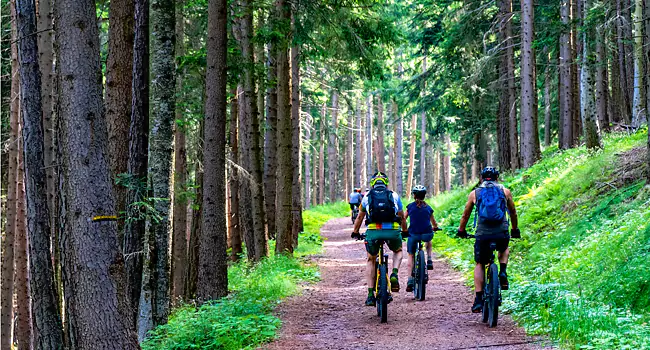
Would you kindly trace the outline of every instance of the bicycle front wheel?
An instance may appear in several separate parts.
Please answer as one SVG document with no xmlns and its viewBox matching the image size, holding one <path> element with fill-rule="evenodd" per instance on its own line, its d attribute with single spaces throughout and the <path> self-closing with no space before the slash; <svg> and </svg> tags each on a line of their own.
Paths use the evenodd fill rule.
<svg viewBox="0 0 650 350">
<path fill-rule="evenodd" d="M 500 285 L 498 275 L 498 269 L 496 264 L 491 264 L 488 271 L 489 278 L 488 281 L 487 288 L 489 292 L 489 298 L 487 302 L 489 305 L 488 326 L 492 328 L 497 326 L 498 316 L 499 299 L 500 293 Z"/>
<path fill-rule="evenodd" d="M 415 296 L 416 300 L 421 301 L 425 300 L 426 290 L 426 264 L 423 250 L 419 250 L 417 257 L 416 266 L 415 286 L 414 291 Z"/>
<path fill-rule="evenodd" d="M 388 294 L 388 281 L 387 270 L 386 265 L 382 264 L 379 267 L 379 285 L 377 300 L 378 315 L 380 316 L 381 323 L 387 323 L 387 308 L 389 295 Z"/>
</svg>

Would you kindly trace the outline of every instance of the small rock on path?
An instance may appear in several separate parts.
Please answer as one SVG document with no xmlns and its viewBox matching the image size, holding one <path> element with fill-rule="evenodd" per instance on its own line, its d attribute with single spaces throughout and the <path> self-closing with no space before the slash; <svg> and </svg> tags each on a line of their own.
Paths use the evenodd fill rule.
<svg viewBox="0 0 650 350">
<path fill-rule="evenodd" d="M 544 347 L 539 338 L 528 337 L 522 328 L 516 326 L 509 317 L 500 315 L 499 323 L 496 328 L 488 328 L 480 319 L 480 315 L 470 313 L 474 293 L 464 284 L 464 278 L 441 259 L 434 259 L 434 270 L 429 272 L 426 301 L 416 303 L 412 293 L 406 293 L 407 270 L 406 247 L 404 243 L 404 258 L 399 273 L 402 290 L 398 293 L 393 293 L 394 301 L 388 306 L 388 323 L 380 324 L 375 307 L 364 307 L 367 290 L 364 277 L 366 254 L 363 242 L 350 239 L 352 228 L 349 218 L 332 219 L 322 227 L 321 233 L 324 238 L 324 255 L 315 258 L 321 273 L 321 282 L 306 287 L 302 295 L 287 299 L 278 307 L 277 312 L 283 323 L 279 338 L 273 342 L 265 345 L 265 349 L 285 350 L 304 349 L 436 349 L 444 350 L 485 348 L 492 349 L 539 349 Z M 392 264 L 392 252 L 389 258 Z"/>
</svg>

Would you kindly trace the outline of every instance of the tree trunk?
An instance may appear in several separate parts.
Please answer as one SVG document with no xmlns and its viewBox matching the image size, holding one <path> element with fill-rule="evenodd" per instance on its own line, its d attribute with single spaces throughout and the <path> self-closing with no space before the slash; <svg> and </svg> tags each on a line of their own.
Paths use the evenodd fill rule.
<svg viewBox="0 0 650 350">
<path fill-rule="evenodd" d="M 329 201 L 333 203 L 336 199 L 337 181 L 336 175 L 337 175 L 338 168 L 337 149 L 338 151 L 337 142 L 338 118 L 338 92 L 334 90 L 331 97 L 332 101 L 331 126 L 329 131 L 328 156 L 329 191 Z"/>
<path fill-rule="evenodd" d="M 207 97 L 205 106 L 204 147 L 204 171 L 206 175 L 203 180 L 204 196 L 202 220 L 202 229 L 198 244 L 199 248 L 197 291 L 197 298 L 202 301 L 211 300 L 226 296 L 228 292 L 228 276 L 227 272 L 225 198 L 225 165 L 226 90 L 227 76 L 226 72 L 227 36 L 227 2 L 223 0 L 211 0 L 208 5 L 208 29 L 206 81 Z"/>
<path fill-rule="evenodd" d="M 615 26 L 614 30 L 610 30 L 609 42 L 614 44 L 608 45 L 607 55 L 609 58 L 609 70 L 610 76 L 608 85 L 611 86 L 611 97 L 608 112 L 612 122 L 619 123 L 623 117 L 621 110 L 623 106 L 623 97 L 620 88 L 620 66 L 618 52 L 618 44 L 617 46 L 618 37 L 616 29 L 618 26 L 617 21 L 613 21 Z"/>
<path fill-rule="evenodd" d="M 106 67 L 106 116 L 108 127 L 108 151 L 112 186 L 115 200 L 116 212 L 120 216 L 125 210 L 125 204 L 127 188 L 122 184 L 117 184 L 115 180 L 118 175 L 127 172 L 129 149 L 128 139 L 131 113 L 131 109 L 134 38 L 134 0 L 114 0 L 110 2 L 110 10 L 108 52 Z M 118 243 L 122 242 L 124 220 L 121 217 L 118 221 Z M 39 4 L 48 1 L 39 0 Z"/>
<path fill-rule="evenodd" d="M 440 192 L 440 172 L 441 174 L 440 163 L 441 156 L 439 150 L 435 150 L 434 161 L 434 177 L 433 190 L 434 196 L 437 196 Z"/>
<path fill-rule="evenodd" d="M 599 30 L 595 36 L 596 64 L 595 86 L 596 92 L 596 114 L 598 118 L 599 125 L 601 132 L 608 131 L 609 129 L 609 123 L 608 108 L 609 101 L 608 97 L 609 93 L 607 77 L 607 62 L 605 38 L 606 38 L 605 33 Z"/>
<path fill-rule="evenodd" d="M 127 296 L 123 257 L 119 250 L 113 193 L 111 189 L 109 162 L 106 158 L 108 142 L 107 124 L 103 114 L 99 41 L 94 2 L 61 0 L 56 2 L 58 61 L 61 70 L 60 109 L 62 137 L 63 170 L 67 230 L 62 230 L 62 259 L 68 323 L 72 348 L 83 349 L 112 348 L 137 349 L 138 343 L 134 332 L 129 300 Z"/>
<path fill-rule="evenodd" d="M 34 2 L 19 0 L 16 5 L 16 14 L 17 36 L 23 39 L 18 41 L 18 53 L 20 77 L 20 101 L 22 121 L 22 131 L 27 213 L 27 221 L 29 240 L 29 260 L 30 288 L 35 329 L 34 343 L 37 348 L 58 348 L 63 346 L 62 325 L 58 308 L 53 268 L 50 250 L 51 244 L 50 238 L 51 232 L 47 196 L 46 174 L 44 168 L 44 137 L 42 120 L 41 83 L 38 59 L 37 39 L 32 33 L 36 32 L 36 11 Z"/>
<path fill-rule="evenodd" d="M 538 130 L 538 107 L 536 81 L 536 58 L 533 46 L 534 38 L 534 12 L 532 0 L 521 0 L 522 26 L 521 74 L 521 130 L 522 138 L 521 143 L 522 163 L 522 167 L 527 168 L 531 166 L 539 159 L 541 155 Z"/>
<path fill-rule="evenodd" d="M 187 170 L 186 147 L 186 122 L 184 116 L 183 111 L 180 107 L 182 102 L 179 96 L 181 96 L 183 87 L 183 76 L 186 74 L 180 74 L 176 76 L 176 95 L 177 101 L 175 113 L 174 148 L 174 173 L 173 214 L 172 267 L 172 280 L 171 293 L 172 303 L 176 306 L 179 299 L 183 296 L 184 288 L 184 273 L 187 262 L 187 215 L 186 174 Z M 181 1 L 176 12 L 176 55 L 180 57 L 184 56 L 184 27 L 183 4 Z M 181 68 L 177 65 L 176 69 L 180 72 Z"/>
<path fill-rule="evenodd" d="M 616 0 L 616 16 L 617 20 L 616 23 L 618 54 L 619 70 L 618 79 L 619 89 L 622 98 L 620 108 L 620 113 L 624 122 L 629 124 L 631 121 L 630 115 L 631 111 L 630 106 L 628 82 L 627 78 L 628 74 L 627 70 L 625 40 L 626 40 L 625 19 L 629 19 L 631 17 L 624 17 L 626 12 L 624 8 L 624 0 Z"/>
<path fill-rule="evenodd" d="M 229 229 L 231 240 L 231 260 L 237 261 L 242 253 L 242 241 L 240 220 L 239 207 L 239 176 L 236 166 L 227 166 L 228 171 L 228 181 L 230 197 L 229 220 L 230 225 Z M 232 91 L 233 97 L 231 101 L 230 120 L 230 139 L 231 161 L 235 163 L 238 158 L 238 125 L 237 121 L 238 115 L 238 103 L 237 90 L 235 87 Z M 274 215 L 267 215 L 268 218 L 274 217 Z"/>
<path fill-rule="evenodd" d="M 197 163 L 195 171 L 196 176 L 195 181 L 197 187 L 196 192 L 196 198 L 194 204 L 195 209 L 193 209 L 192 224 L 190 232 L 190 237 L 188 247 L 188 268 L 185 286 L 186 290 L 185 294 L 187 299 L 192 299 L 196 297 L 198 274 L 199 248 L 199 238 L 202 234 L 202 222 L 203 200 L 203 178 L 204 172 Z M 203 121 L 200 121 L 199 135 L 203 135 Z M 203 159 L 203 152 L 199 151 L 199 157 L 202 162 Z M 203 149 L 203 142 L 199 140 L 200 149 Z"/>
<path fill-rule="evenodd" d="M 253 226 L 254 261 L 257 261 L 268 254 L 265 227 L 264 202 L 262 190 L 260 185 L 263 181 L 261 162 L 260 135 L 255 85 L 253 47 L 253 8 L 248 0 L 242 0 L 241 7 L 243 14 L 240 24 L 241 36 L 241 51 L 244 62 L 243 79 L 244 94 L 243 99 L 243 113 L 245 117 L 246 127 L 242 129 L 240 135 L 246 139 L 246 148 L 242 149 L 246 159 L 245 166 L 251 177 L 249 182 L 244 185 L 250 188 L 250 201 L 243 200 L 251 213 Z M 241 128 L 245 123 L 240 123 Z"/>
<path fill-rule="evenodd" d="M 325 159 L 324 148 L 325 142 L 323 142 L 325 139 L 325 127 L 327 118 L 326 117 L 326 104 L 323 102 L 320 120 L 319 122 L 320 126 L 320 141 L 321 139 L 319 150 L 319 164 L 318 168 L 319 174 L 319 195 L 318 204 L 323 205 L 325 196 L 325 164 L 324 157 Z"/>
<path fill-rule="evenodd" d="M 594 74 L 593 70 L 594 60 L 593 46 L 594 44 L 593 35 L 589 35 L 589 31 L 583 31 L 581 35 L 582 36 L 583 48 L 581 76 L 581 100 L 582 112 L 584 123 L 586 147 L 591 148 L 595 148 L 600 147 L 600 142 L 597 125 L 596 108 L 594 94 Z M 587 20 L 586 16 L 591 8 L 591 0 L 584 0 L 583 22 Z"/>
<path fill-rule="evenodd" d="M 32 301 L 30 297 L 30 282 L 28 260 L 28 248 L 29 244 L 27 235 L 25 183 L 23 163 L 23 143 L 20 137 L 22 132 L 19 124 L 17 144 L 17 160 L 18 164 L 16 174 L 16 229 L 15 233 L 16 237 L 15 246 L 15 273 L 16 315 L 16 321 L 14 331 L 14 337 L 18 345 L 18 349 L 32 349 L 33 343 L 33 320 L 31 307 Z M 16 103 L 19 103 L 19 99 L 16 99 Z"/>
<path fill-rule="evenodd" d="M 550 103 L 551 99 L 550 93 L 551 69 L 551 57 L 548 51 L 548 47 L 544 47 L 544 53 L 547 60 L 547 66 L 545 70 L 544 81 L 544 141 L 545 147 L 549 147 L 551 143 L 551 107 Z"/>
<path fill-rule="evenodd" d="M 624 42 L 625 58 L 627 85 L 627 93 L 629 104 L 628 112 L 630 116 L 630 120 L 632 120 L 634 88 L 635 86 L 634 77 L 635 73 L 634 62 L 634 53 L 635 49 L 634 46 L 635 36 L 633 32 L 634 26 L 634 19 L 632 15 L 632 10 L 634 7 L 634 0 L 624 0 L 623 7 L 623 15 L 626 20 L 623 28 L 624 32 Z"/>
<path fill-rule="evenodd" d="M 366 134 L 365 128 L 366 120 L 363 111 L 363 103 L 360 99 L 359 104 L 359 111 L 360 117 L 358 135 L 358 149 L 360 154 L 358 159 L 361 170 L 361 181 L 365 184 L 369 183 L 369 178 L 371 174 L 368 174 L 366 164 L 367 160 L 366 151 L 367 143 L 366 138 L 370 136 Z"/>
<path fill-rule="evenodd" d="M 500 54 L 499 60 L 497 66 L 497 81 L 500 82 L 499 93 L 497 136 L 499 151 L 499 166 L 504 171 L 509 170 L 512 165 L 511 154 L 512 148 L 510 144 L 511 135 L 510 130 L 510 89 L 509 87 L 510 79 L 508 67 L 509 67 L 510 51 L 508 50 L 511 45 L 509 30 L 511 31 L 511 21 L 512 17 L 511 8 L 511 0 L 500 0 L 497 4 L 499 8 L 499 31 L 498 40 L 506 46 L 506 50 Z"/>
<path fill-rule="evenodd" d="M 315 147 L 312 147 L 313 154 L 312 159 L 312 170 L 311 183 L 306 183 L 306 186 L 310 186 L 312 190 L 311 201 L 311 205 L 315 207 L 318 203 L 317 202 L 317 188 L 318 190 L 317 181 L 317 171 L 316 152 Z M 314 135 L 316 135 L 315 130 L 314 128 Z"/>
<path fill-rule="evenodd" d="M 410 138 L 409 165 L 408 169 L 407 184 L 406 192 L 405 196 L 409 196 L 413 187 L 413 175 L 415 167 L 415 156 L 416 140 L 417 118 L 417 114 L 413 114 L 412 119 L 411 117 Z"/>
<path fill-rule="evenodd" d="M 582 22 L 581 15 L 581 0 L 572 0 L 571 14 L 572 18 L 571 47 L 572 63 L 571 67 L 572 87 L 573 91 L 572 130 L 572 145 L 575 146 L 579 145 L 582 132 L 581 107 L 581 99 L 579 79 L 580 73 L 580 68 L 578 60 L 578 55 L 582 53 L 582 45 L 581 41 L 578 37 L 579 26 Z"/>
<path fill-rule="evenodd" d="M 11 21 L 11 30 L 11 78 L 10 109 L 10 128 L 7 153 L 8 157 L 7 186 L 5 221 L 4 234 L 2 240 L 2 268 L 1 283 L 2 289 L 0 319 L 1 326 L 0 333 L 0 349 L 11 349 L 12 341 L 12 333 L 14 297 L 14 253 L 16 222 L 16 190 L 18 181 L 16 168 L 17 162 L 18 123 L 20 103 L 19 94 L 20 82 L 19 80 L 15 21 Z M 15 19 L 15 2 L 11 2 L 11 15 Z"/>
<path fill-rule="evenodd" d="M 634 14 L 632 21 L 634 24 L 634 49 L 633 56 L 634 66 L 633 89 L 632 127 L 638 127 L 645 121 L 646 107 L 646 101 L 644 89 L 645 84 L 644 65 L 643 43 L 645 34 L 643 28 L 643 14 L 644 0 L 634 0 L 635 8 Z"/>
<path fill-rule="evenodd" d="M 250 212 L 251 209 L 249 204 L 252 200 L 251 183 L 251 176 L 248 172 L 250 161 L 250 144 L 249 131 L 250 125 L 246 111 L 246 98 L 243 93 L 242 84 L 238 85 L 238 135 L 239 157 L 239 165 L 242 169 L 238 169 L 239 201 L 239 212 L 242 213 Z M 252 215 L 242 215 L 240 218 L 241 231 L 246 245 L 247 259 L 252 262 L 255 262 L 257 258 L 255 243 L 255 239 L 254 224 Z"/>
<path fill-rule="evenodd" d="M 377 117 L 377 142 L 377 163 L 378 169 L 382 172 L 386 172 L 385 159 L 384 133 L 383 103 L 380 96 L 378 94 L 377 101 L 378 112 Z"/>
<path fill-rule="evenodd" d="M 420 155 L 420 183 L 426 186 L 426 164 L 427 128 L 426 111 L 423 110 L 420 114 L 421 121 L 420 134 L 421 132 Z M 423 67 L 422 65 L 423 74 L 426 73 L 427 67 L 426 55 L 423 60 Z M 423 92 L 425 89 L 425 84 L 423 84 Z"/>
<path fill-rule="evenodd" d="M 520 152 L 519 148 L 517 112 L 516 103 L 517 103 L 516 90 L 514 60 L 514 47 L 512 29 L 512 0 L 503 0 L 501 11 L 503 14 L 503 27 L 504 35 L 506 39 L 505 44 L 506 49 L 504 61 L 506 72 L 507 105 L 509 125 L 509 138 L 511 169 L 518 169 L 520 166 Z"/>
<path fill-rule="evenodd" d="M 309 209 L 312 204 L 312 194 L 311 192 L 314 187 L 311 183 L 312 179 L 311 160 L 311 152 L 312 148 L 310 145 L 309 148 L 304 151 L 304 164 L 305 178 L 304 183 L 305 203 L 305 209 Z M 308 145 L 313 144 L 311 138 L 311 131 L 313 123 L 312 116 L 308 115 L 306 120 L 305 135 L 305 139 L 308 140 Z"/>
<path fill-rule="evenodd" d="M 393 101 L 393 108 L 395 123 L 395 138 L 394 136 L 395 144 L 395 177 L 396 181 L 394 187 L 399 196 L 404 196 L 403 185 L 403 178 L 402 174 L 403 168 L 403 122 L 402 117 L 399 112 L 397 105 L 395 101 Z"/>
<path fill-rule="evenodd" d="M 152 312 L 154 325 L 166 324 L 169 311 L 170 298 L 169 294 L 170 272 L 169 242 L 170 230 L 170 182 L 172 170 L 173 130 L 175 103 L 175 3 L 171 0 L 151 0 L 151 51 L 153 55 L 151 59 L 151 87 L 152 103 L 151 108 L 153 125 L 150 134 L 150 157 L 149 162 L 153 197 L 165 200 L 157 200 L 153 205 L 161 219 L 152 223 L 153 233 L 155 237 L 152 256 L 155 260 L 152 287 L 154 291 L 153 296 Z"/>
<path fill-rule="evenodd" d="M 126 221 L 123 239 L 121 243 L 125 258 L 125 269 L 132 316 L 137 319 L 142 284 L 143 254 L 146 224 L 144 214 L 141 210 L 139 203 L 149 196 L 147 192 L 149 115 L 149 0 L 135 0 L 135 19 L 132 84 L 131 113 L 128 144 L 129 150 L 127 169 L 130 185 L 127 190 L 126 199 L 126 217 L 130 220 Z"/>
<path fill-rule="evenodd" d="M 567 149 L 573 147 L 573 116 L 572 112 L 573 108 L 573 89 L 571 75 L 571 67 L 572 63 L 570 26 L 571 19 L 570 14 L 570 0 L 561 0 L 560 14 L 561 20 L 565 29 L 560 35 L 559 44 L 559 98 L 559 123 L 558 128 L 561 130 L 559 140 L 559 149 Z"/>
<path fill-rule="evenodd" d="M 373 169 L 373 159 L 372 161 L 373 147 L 372 127 L 373 119 L 372 112 L 373 108 L 372 97 L 370 94 L 366 99 L 366 108 L 367 106 L 365 127 L 366 133 L 366 170 L 368 178 L 369 178 L 374 174 L 376 169 Z"/>
<path fill-rule="evenodd" d="M 301 109 L 300 96 L 300 46 L 296 45 L 291 48 L 291 118 L 292 140 L 292 168 L 292 221 L 293 243 L 295 249 L 298 245 L 298 235 L 303 230 L 302 207 L 301 170 L 301 132 L 300 113 Z M 292 32 L 295 32 L 294 15 L 291 16 L 292 26 Z M 347 172 L 344 176 L 349 179 Z"/>
<path fill-rule="evenodd" d="M 277 84 L 269 83 L 267 89 L 267 105 L 265 135 L 264 139 L 265 143 L 264 180 L 264 198 L 267 214 L 275 213 L 276 204 L 277 166 Z M 274 82 L 277 78 L 277 66 L 275 45 L 272 42 L 269 46 L 268 61 L 268 68 L 267 81 Z M 267 215 L 267 225 L 270 239 L 275 239 L 276 231 L 276 219 L 275 215 Z"/>
<path fill-rule="evenodd" d="M 282 45 L 276 45 L 277 53 L 277 64 L 278 132 L 277 136 L 278 162 L 277 183 L 276 192 L 277 196 L 276 221 L 277 232 L 276 241 L 276 254 L 286 254 L 291 255 L 293 251 L 292 216 L 292 186 L 293 182 L 292 145 L 292 122 L 290 98 L 289 48 L 286 44 Z M 290 17 L 290 4 L 283 0 L 277 0 L 276 5 L 276 13 L 278 21 L 288 24 Z M 331 187 L 330 192 L 332 200 L 334 192 Z M 332 177 L 332 170 L 330 166 L 330 174 Z"/>
<path fill-rule="evenodd" d="M 363 133 L 361 125 L 362 121 L 361 112 L 361 101 L 357 98 L 355 102 L 355 121 L 356 137 L 355 158 L 354 165 L 355 163 L 355 177 L 354 182 L 355 186 L 363 186 L 362 182 L 365 183 L 366 179 L 362 175 L 362 160 L 363 152 L 362 154 L 363 138 L 364 133 Z"/>
<path fill-rule="evenodd" d="M 444 135 L 445 150 L 442 157 L 443 167 L 443 179 L 442 183 L 444 184 L 443 191 L 451 191 L 451 143 L 450 136 L 447 134 Z"/>
</svg>

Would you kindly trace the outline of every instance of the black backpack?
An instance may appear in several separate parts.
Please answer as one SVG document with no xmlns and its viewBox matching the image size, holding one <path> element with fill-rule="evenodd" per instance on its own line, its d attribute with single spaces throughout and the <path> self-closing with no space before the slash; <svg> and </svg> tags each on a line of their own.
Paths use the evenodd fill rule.
<svg viewBox="0 0 650 350">
<path fill-rule="evenodd" d="M 396 213 L 395 204 L 393 198 L 393 192 L 383 188 L 373 188 L 368 194 L 368 218 L 365 223 L 382 223 L 399 222 L 400 220 Z"/>
</svg>

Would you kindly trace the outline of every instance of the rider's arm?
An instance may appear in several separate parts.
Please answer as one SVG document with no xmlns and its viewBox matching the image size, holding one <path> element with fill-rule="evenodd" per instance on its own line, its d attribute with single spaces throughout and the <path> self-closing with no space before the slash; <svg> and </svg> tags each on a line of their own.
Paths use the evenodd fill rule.
<svg viewBox="0 0 650 350">
<path fill-rule="evenodd" d="M 468 222 L 472 212 L 475 202 L 475 193 L 473 190 L 468 197 L 468 198 L 462 217 L 460 221 L 459 230 L 464 231 L 466 230 L 466 226 Z"/>
<path fill-rule="evenodd" d="M 438 225 L 436 221 L 433 212 L 430 217 L 430 221 L 433 228 L 436 229 L 438 228 Z"/>
<path fill-rule="evenodd" d="M 504 189 L 504 193 L 506 197 L 508 210 L 511 220 L 513 229 L 517 229 L 518 227 L 518 218 L 513 198 L 511 193 L 508 189 Z"/>
<path fill-rule="evenodd" d="M 356 233 L 358 233 L 361 226 L 361 224 L 362 224 L 366 214 L 365 211 L 360 211 L 354 224 L 353 232 Z"/>
<path fill-rule="evenodd" d="M 403 211 L 401 210 L 400 209 L 397 213 L 398 217 L 402 218 L 401 219 L 401 230 L 404 231 L 408 231 L 406 220 L 406 218 Z"/>
</svg>

